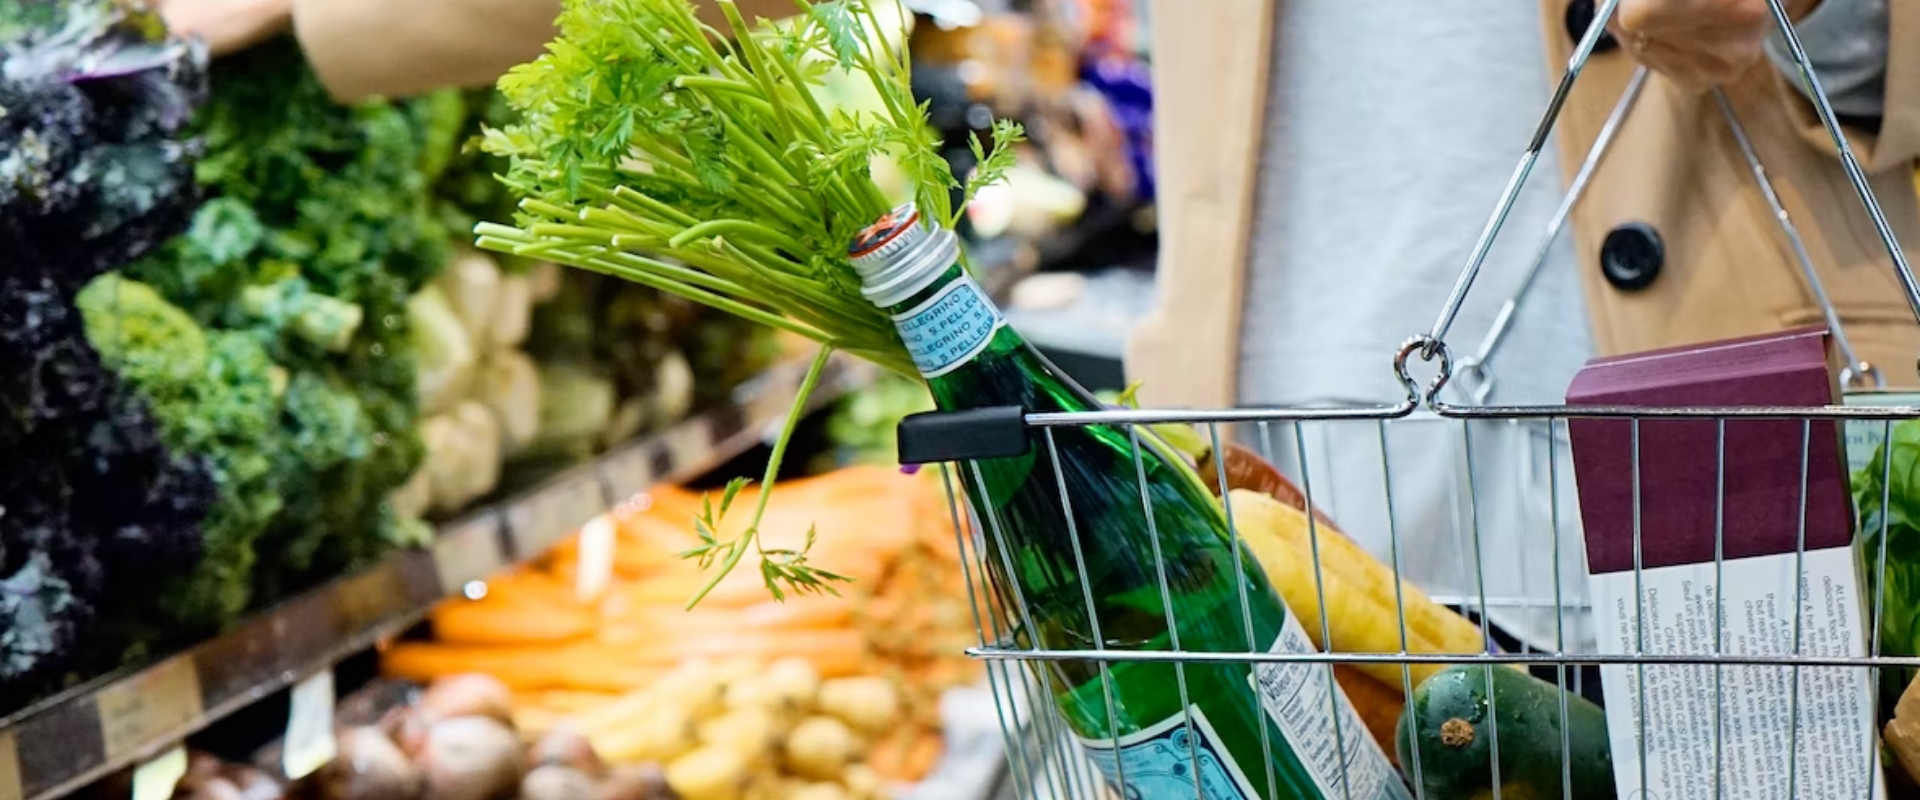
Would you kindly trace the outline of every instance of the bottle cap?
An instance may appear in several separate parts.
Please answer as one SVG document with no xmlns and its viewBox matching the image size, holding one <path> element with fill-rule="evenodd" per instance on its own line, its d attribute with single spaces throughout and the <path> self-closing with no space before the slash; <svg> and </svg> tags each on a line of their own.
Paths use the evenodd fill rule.
<svg viewBox="0 0 1920 800">
<path fill-rule="evenodd" d="M 848 255 L 862 282 L 864 296 L 876 305 L 885 308 L 903 301 L 924 287 L 959 258 L 957 240 L 950 231 L 936 229 L 924 222 L 915 205 L 910 201 L 899 206 L 863 230 L 849 246 Z"/>
</svg>

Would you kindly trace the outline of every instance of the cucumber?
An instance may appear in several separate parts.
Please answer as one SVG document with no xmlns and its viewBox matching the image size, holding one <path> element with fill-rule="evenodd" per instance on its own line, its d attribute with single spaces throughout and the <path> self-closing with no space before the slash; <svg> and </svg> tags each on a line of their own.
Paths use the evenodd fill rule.
<svg viewBox="0 0 1920 800">
<path fill-rule="evenodd" d="M 1422 683 L 1415 691 L 1397 727 L 1396 751 L 1404 772 L 1421 781 L 1426 800 L 1466 800 L 1493 796 L 1492 742 L 1497 728 L 1501 800 L 1543 800 L 1563 797 L 1561 688 L 1516 670 L 1498 666 L 1465 665 L 1448 668 Z M 1565 692 L 1571 775 L 1572 800 L 1614 800 L 1614 780 L 1604 711 L 1588 700 Z M 1487 720 L 1490 705 L 1494 718 Z"/>
</svg>

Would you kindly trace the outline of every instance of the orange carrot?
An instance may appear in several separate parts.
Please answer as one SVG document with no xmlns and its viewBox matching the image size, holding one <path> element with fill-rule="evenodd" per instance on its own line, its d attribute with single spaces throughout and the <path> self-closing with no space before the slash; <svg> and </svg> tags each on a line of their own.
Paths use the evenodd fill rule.
<svg viewBox="0 0 1920 800">
<path fill-rule="evenodd" d="M 451 600 L 437 605 L 429 614 L 435 639 L 448 644 L 501 645 L 555 644 L 592 636 L 599 625 L 596 616 L 590 609 L 571 603 L 562 604 L 544 600 L 519 599 L 490 596 L 479 601 Z"/>
<path fill-rule="evenodd" d="M 382 669 L 385 676 L 425 683 L 443 676 L 475 672 L 494 676 L 516 691 L 563 689 L 606 692 L 627 692 L 644 686 L 661 671 L 658 664 L 612 657 L 597 644 L 575 644 L 557 648 L 460 646 L 428 643 L 401 643 L 387 648 L 382 657 Z"/>
</svg>

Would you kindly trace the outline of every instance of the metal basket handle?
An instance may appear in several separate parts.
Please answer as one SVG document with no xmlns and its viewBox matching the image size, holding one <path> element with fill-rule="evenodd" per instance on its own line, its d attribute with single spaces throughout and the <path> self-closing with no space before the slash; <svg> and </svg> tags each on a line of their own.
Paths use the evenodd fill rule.
<svg viewBox="0 0 1920 800">
<path fill-rule="evenodd" d="M 1604 0 L 1575 49 L 1546 109 L 1429 333 L 1410 338 L 1395 355 L 1394 368 L 1411 401 L 1439 409 L 1438 393 L 1453 376 L 1453 360 L 1444 341 L 1531 173 L 1577 79 L 1620 1 Z M 1781 0 L 1768 0 L 1769 10 L 1784 39 L 1808 95 L 1840 157 L 1841 165 L 1891 258 L 1916 319 L 1920 321 L 1920 283 L 1916 278 L 1822 87 Z M 1511 322 L 1512 315 L 1544 263 L 1546 255 L 1608 146 L 1619 124 L 1636 99 L 1645 77 L 1645 67 L 1640 68 L 1606 123 L 1547 230 L 1546 237 L 1514 297 L 1502 306 L 1493 326 L 1475 354 L 1459 362 L 1463 373 L 1477 379 L 1472 395 L 1476 403 L 1485 401 L 1491 387 L 1485 367 Z M 1715 95 L 1742 151 L 1787 238 L 1848 364 L 1842 377 L 1850 388 L 1865 381 L 1878 388 L 1885 380 L 1876 366 L 1859 359 L 1846 338 L 1838 317 L 1797 231 L 1780 203 L 1736 114 L 1722 91 L 1716 88 Z M 1410 358 L 1417 355 L 1422 361 L 1438 363 L 1438 373 L 1423 390 L 1409 372 Z"/>
</svg>

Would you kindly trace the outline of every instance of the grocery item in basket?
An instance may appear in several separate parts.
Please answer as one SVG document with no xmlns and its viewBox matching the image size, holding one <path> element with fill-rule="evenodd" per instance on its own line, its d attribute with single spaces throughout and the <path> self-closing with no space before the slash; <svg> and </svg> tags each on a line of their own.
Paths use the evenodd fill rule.
<svg viewBox="0 0 1920 800">
<path fill-rule="evenodd" d="M 1606 718 L 1601 709 L 1583 698 L 1521 672 L 1482 665 L 1462 665 L 1449 668 L 1416 689 L 1398 726 L 1397 749 L 1403 771 L 1419 777 L 1426 800 L 1463 800 L 1490 796 L 1498 780 L 1500 796 L 1530 798 L 1566 797 L 1570 800 L 1612 800 L 1616 797 Z"/>
<path fill-rule="evenodd" d="M 1865 613 L 1852 544 L 1853 530 L 1839 430 L 1833 420 L 1763 419 L 1575 419 L 1568 421 L 1601 651 L 1610 655 L 1653 654 L 1701 658 L 1714 654 L 1854 658 L 1866 656 Z M 1758 796 L 1792 780 L 1806 797 L 1882 797 L 1873 732 L 1869 670 L 1853 667 L 1716 666 L 1683 664 L 1607 664 L 1601 667 L 1618 792 L 1664 797 Z M 1817 328 L 1592 361 L 1573 379 L 1568 405 L 1691 407 L 1758 406 L 1812 408 L 1835 403 L 1837 394 L 1825 330 Z"/>
<path fill-rule="evenodd" d="M 1040 649 L 1196 650 L 1313 652 L 1315 646 L 1257 564 L 1235 545 L 1225 515 L 1193 467 L 1149 430 L 1137 437 L 1111 427 L 1067 426 L 1028 431 L 1014 418 L 1010 426 L 902 437 L 903 461 L 963 461 L 958 473 L 971 509 L 984 528 L 987 571 L 999 595 L 1015 603 L 1028 646 Z M 1186 665 L 1125 659 L 1109 663 L 1065 659 L 1046 665 L 1056 704 L 1085 753 L 1111 783 L 1143 798 L 1195 793 L 1222 799 L 1272 796 L 1405 798 L 1405 788 L 1349 701 L 1324 664 L 1212 662 Z M 940 409 L 951 412 L 1010 406 L 1041 413 L 1100 411 L 1107 407 L 1054 369 L 1013 330 L 960 263 L 956 238 L 908 204 L 885 216 L 858 237 L 849 251 L 869 302 L 887 311 Z"/>
<path fill-rule="evenodd" d="M 1304 512 L 1244 489 L 1228 493 L 1237 529 L 1291 609 L 1302 616 L 1304 629 L 1317 646 L 1337 652 L 1397 653 L 1477 655 L 1486 650 L 1480 629 L 1457 613 L 1430 600 L 1424 592 L 1404 581 L 1334 528 L 1311 526 Z M 1409 675 L 1403 676 L 1400 664 L 1370 663 L 1356 665 L 1361 671 L 1399 688 L 1408 677 L 1416 685 L 1437 672 L 1441 664 L 1406 664 Z M 1323 604 L 1327 630 L 1332 636 L 1332 643 L 1324 642 L 1321 624 Z"/>
</svg>

